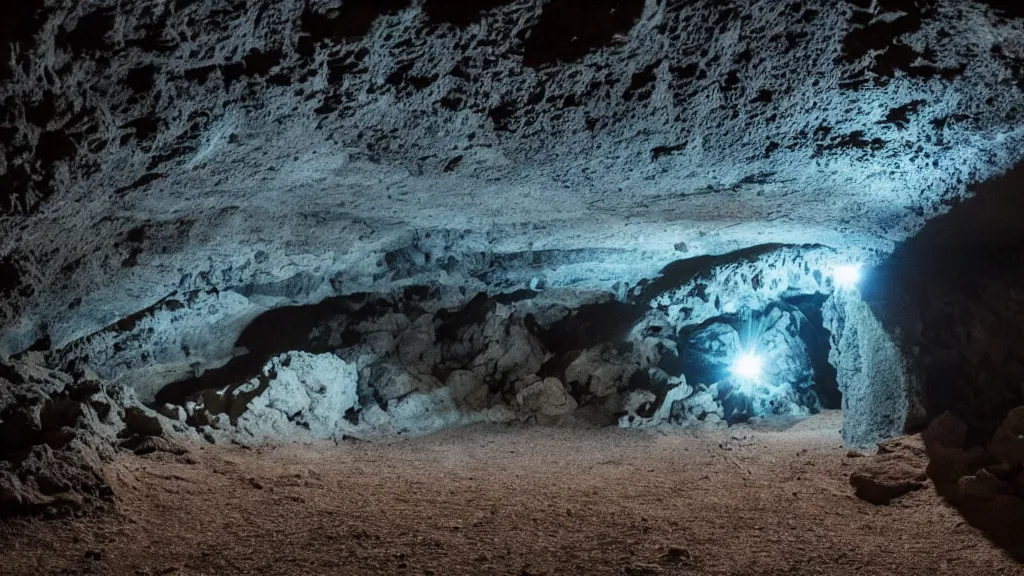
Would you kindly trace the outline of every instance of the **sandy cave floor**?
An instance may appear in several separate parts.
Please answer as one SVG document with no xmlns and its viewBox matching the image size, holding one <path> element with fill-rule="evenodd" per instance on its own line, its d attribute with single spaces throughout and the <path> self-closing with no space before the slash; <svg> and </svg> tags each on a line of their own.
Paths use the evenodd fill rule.
<svg viewBox="0 0 1024 576">
<path fill-rule="evenodd" d="M 0 528 L 0 574 L 41 574 L 180 575 L 285 574 L 507 574 L 511 575 L 806 574 L 1024 574 L 1024 566 L 1013 563 L 927 488 L 884 508 L 853 498 L 847 479 L 859 459 L 848 457 L 839 439 L 840 414 L 829 412 L 782 430 L 742 428 L 708 431 L 639 431 L 580 429 L 473 427 L 423 437 L 380 442 L 347 441 L 339 445 L 273 447 L 256 450 L 233 447 L 195 447 L 189 455 L 126 456 L 110 470 L 119 494 L 116 512 L 90 519 L 16 521 Z"/>
</svg>

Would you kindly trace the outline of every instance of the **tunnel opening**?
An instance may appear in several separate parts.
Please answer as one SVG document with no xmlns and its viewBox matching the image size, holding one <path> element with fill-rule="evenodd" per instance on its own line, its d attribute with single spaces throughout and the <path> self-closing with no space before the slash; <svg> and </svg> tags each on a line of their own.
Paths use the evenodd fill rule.
<svg viewBox="0 0 1024 576">
<path fill-rule="evenodd" d="M 835 255 L 815 248 L 767 245 L 730 254 L 677 261 L 665 267 L 661 275 L 616 293 L 524 289 L 503 293 L 454 293 L 436 285 L 409 286 L 389 292 L 332 297 L 318 304 L 277 308 L 257 317 L 240 333 L 230 360 L 161 387 L 149 407 L 209 434 L 259 428 L 258 415 L 275 421 L 280 411 L 288 421 L 303 422 L 325 402 L 338 409 L 339 398 L 350 398 L 327 428 L 296 430 L 278 427 L 282 441 L 309 432 L 318 435 L 374 433 L 381 431 L 428 431 L 475 421 L 560 423 L 571 419 L 627 427 L 733 425 L 775 418 L 798 419 L 843 406 L 835 371 L 829 361 L 830 337 L 822 311 L 831 291 L 824 271 Z M 757 374 L 737 374 L 736 363 L 746 355 L 756 359 Z M 761 305 L 726 312 L 740 300 Z M 284 397 L 290 393 L 301 400 L 289 403 Z M 331 370 L 346 377 L 324 376 Z"/>
<path fill-rule="evenodd" d="M 807 350 L 814 378 L 814 388 L 823 410 L 837 410 L 842 408 L 842 393 L 839 387 L 836 367 L 828 360 L 831 347 L 831 334 L 824 324 L 823 309 L 828 297 L 821 294 L 791 296 L 783 301 L 793 306 L 807 319 L 800 327 L 800 334 Z"/>
<path fill-rule="evenodd" d="M 830 335 L 823 322 L 822 307 L 829 296 L 822 294 L 791 296 L 773 303 L 763 310 L 717 317 L 702 324 L 685 329 L 681 335 L 682 359 L 663 364 L 664 368 L 680 372 L 700 388 L 711 393 L 721 405 L 724 419 L 729 425 L 772 416 L 800 417 L 816 414 L 823 410 L 837 410 L 842 408 L 842 397 L 836 377 L 836 368 L 829 363 Z"/>
</svg>

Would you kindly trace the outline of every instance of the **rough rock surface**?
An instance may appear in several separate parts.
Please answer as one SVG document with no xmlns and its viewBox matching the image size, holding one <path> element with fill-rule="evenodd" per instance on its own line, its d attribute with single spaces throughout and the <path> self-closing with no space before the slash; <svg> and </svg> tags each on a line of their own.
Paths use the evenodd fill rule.
<svg viewBox="0 0 1024 576">
<path fill-rule="evenodd" d="M 30 352 L 8 362 L 0 362 L 0 518 L 11 515 L 34 514 L 59 515 L 75 514 L 108 507 L 114 495 L 108 477 L 108 467 L 120 450 L 142 455 L 156 452 L 183 455 L 189 451 L 188 445 L 200 441 L 200 436 L 183 422 L 166 418 L 141 404 L 131 388 L 102 381 L 85 363 L 77 363 L 68 374 L 45 367 L 45 359 L 40 353 Z"/>
<path fill-rule="evenodd" d="M 169 411 L 181 416 L 191 425 L 205 428 L 204 432 L 211 434 L 213 430 L 236 428 L 242 433 L 263 440 L 276 438 L 282 441 L 324 439 L 339 437 L 343 431 L 342 424 L 347 413 L 355 408 L 357 401 L 357 377 L 355 367 L 331 355 L 314 355 L 303 353 L 293 353 L 271 359 L 258 376 L 237 386 L 226 386 L 222 389 L 205 391 L 194 400 L 186 402 L 182 414 L 172 407 Z"/>
<path fill-rule="evenodd" d="M 65 507 L 78 508 L 86 497 L 98 501 L 109 494 L 109 488 L 103 474 L 102 461 L 111 456 L 114 424 L 117 420 L 114 404 L 96 382 L 74 382 L 69 376 L 58 374 L 30 364 L 21 363 L 16 365 L 0 364 L 0 515 Z"/>
<path fill-rule="evenodd" d="M 641 428 L 668 422 L 716 426 L 766 414 L 805 414 L 817 409 L 825 359 L 803 328 L 813 316 L 799 306 L 834 292 L 829 274 L 839 263 L 880 263 L 896 246 L 1024 157 L 1024 10 L 996 0 L 847 1 L 495 0 L 474 4 L 449 0 L 297 0 L 124 2 L 27 0 L 0 17 L 0 357 L 45 351 L 44 365 L 69 372 L 86 361 L 118 395 L 117 445 L 137 451 L 177 450 L 167 434 L 326 438 L 353 431 L 425 432 L 462 423 L 577 419 Z M 815 330 L 832 332 L 831 360 L 847 414 L 843 438 L 860 445 L 905 432 L 956 406 L 971 435 L 989 438 L 1008 411 L 1024 402 L 1021 324 L 1020 271 L 978 266 L 968 250 L 949 269 L 986 274 L 962 283 L 938 266 L 854 293 L 835 292 Z M 8 457 L 9 469 L 63 459 L 76 426 L 104 447 L 109 435 L 84 408 L 73 418 L 50 417 L 78 380 L 54 376 L 61 384 L 34 384 L 5 400 L 3 425 L 30 429 L 29 458 Z M 723 372 L 729 357 L 751 344 L 743 329 L 762 322 L 757 343 L 769 359 L 765 381 L 745 389 Z M 68 482 L 13 481 L 9 502 L 48 502 Z M 1020 481 L 989 471 L 958 477 L 962 494 L 985 494 Z M 1020 219 L 1001 214 L 946 233 L 1018 230 Z M 881 267 L 892 272 L 933 245 L 906 244 Z"/>
<path fill-rule="evenodd" d="M 105 505 L 113 495 L 106 477 L 105 465 L 110 462 L 118 446 L 145 451 L 171 451 L 175 445 L 170 439 L 160 437 L 164 444 L 152 443 L 163 432 L 158 418 L 137 404 L 131 391 L 107 385 L 91 378 L 86 371 L 74 377 L 41 367 L 38 356 L 31 356 L 0 365 L 0 517 L 24 513 L 42 513 L 62 514 Z"/>
<path fill-rule="evenodd" d="M 1024 423 L 1024 406 L 1010 412 L 991 439 L 977 439 L 968 424 L 954 415 L 947 413 L 933 421 L 923 435 L 929 459 L 927 473 L 933 480 L 940 494 L 959 509 L 966 519 L 1016 558 L 1024 558 L 1024 471 L 1021 466 Z"/>
<path fill-rule="evenodd" d="M 1019 198 L 1024 181 L 1024 167 L 1019 167 L 977 189 L 977 197 L 933 221 L 874 270 L 860 284 L 860 315 L 866 320 L 854 323 L 862 341 L 870 335 L 875 350 L 889 350 L 883 357 L 889 359 L 887 377 L 900 378 L 901 371 L 913 378 L 907 390 L 917 402 L 911 413 L 936 418 L 948 411 L 963 420 L 973 443 L 989 440 L 1011 410 L 1024 404 L 1024 332 L 1024 268 L 1021 256 L 1024 245 L 1020 224 L 1024 219 L 1024 207 Z M 844 317 L 848 325 L 857 319 L 850 310 Z M 914 426 L 921 428 L 928 420 L 918 419 Z M 856 360 L 856 354 L 850 349 L 850 360 Z M 886 364 L 875 361 L 880 371 Z"/>
<path fill-rule="evenodd" d="M 28 0 L 10 11 L 0 25 L 0 211 L 0 351 L 15 353 L 44 338 L 58 348 L 148 309 L 205 301 L 186 310 L 230 341 L 265 308 L 314 302 L 330 294 L 376 288 L 419 274 L 457 284 L 607 286 L 648 276 L 673 259 L 726 252 L 767 242 L 820 243 L 846 251 L 888 250 L 965 194 L 966 185 L 1000 172 L 1022 158 L 1024 24 L 1015 5 L 991 0 L 740 2 L 497 0 L 475 5 L 448 0 L 215 2 L 181 0 L 154 4 Z M 207 305 L 209 292 L 235 296 Z"/>
<path fill-rule="evenodd" d="M 792 295 L 823 300 L 831 285 L 821 271 L 834 260 L 830 250 L 778 248 L 747 260 L 735 255 L 720 264 L 713 258 L 703 266 L 663 271 L 663 276 L 630 289 L 621 298 L 614 293 L 588 295 L 591 302 L 578 307 L 579 293 L 561 290 L 470 296 L 443 286 L 413 287 L 391 293 L 365 294 L 339 298 L 313 308 L 272 311 L 249 326 L 260 338 L 243 337 L 237 356 L 224 365 L 163 386 L 152 397 L 165 416 L 186 422 L 211 441 L 226 436 L 241 442 L 318 439 L 397 433 L 422 433 L 474 422 L 584 422 L 637 428 L 661 425 L 716 425 L 766 416 L 805 416 L 822 408 L 801 326 L 810 322 L 797 307 L 780 301 L 743 316 L 708 288 L 760 275 L 768 281 L 733 293 L 751 306 Z M 770 366 L 755 386 L 742 386 L 729 374 L 728 363 L 740 351 L 736 326 L 747 333 L 746 341 L 760 348 Z M 778 261 L 789 261 L 792 270 L 776 278 L 772 275 Z M 717 335 L 732 334 L 723 345 Z"/>
<path fill-rule="evenodd" d="M 898 435 L 925 422 L 927 417 L 920 388 L 915 379 L 916 374 L 907 364 L 899 336 L 888 331 L 856 291 L 840 292 L 833 295 L 824 308 L 825 322 L 833 340 L 830 353 L 830 362 L 835 366 L 845 414 L 843 436 L 847 443 L 859 446 L 867 446 Z"/>
<path fill-rule="evenodd" d="M 865 459 L 859 469 L 850 476 L 850 483 L 854 488 L 857 497 L 876 505 L 885 505 L 902 496 L 925 487 L 928 477 L 926 473 L 927 457 L 924 444 L 919 436 L 897 438 L 879 443 L 877 455 Z"/>
</svg>

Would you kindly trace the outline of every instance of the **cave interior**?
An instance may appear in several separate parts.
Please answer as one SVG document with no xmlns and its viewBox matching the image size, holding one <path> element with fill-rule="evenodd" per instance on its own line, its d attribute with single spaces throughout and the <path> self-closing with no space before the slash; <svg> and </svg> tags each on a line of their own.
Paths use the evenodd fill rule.
<svg viewBox="0 0 1024 576">
<path fill-rule="evenodd" d="M 25 522 L 97 517 L 128 507 L 124 463 L 221 449 L 260 457 L 264 450 L 357 443 L 386 452 L 397 442 L 467 442 L 499 434 L 548 434 L 536 444 L 614 429 L 623 443 L 658 436 L 704 438 L 729 447 L 751 435 L 819 442 L 859 465 L 841 473 L 846 491 L 866 506 L 918 502 L 922 488 L 955 513 L 1017 570 L 1024 548 L 1024 8 L 997 0 L 748 0 L 737 2 L 658 0 L 169 0 L 162 2 L 27 0 L 0 13 L 0 503 L 1 535 L 22 534 Z M 727 573 L 670 547 L 655 568 L 623 567 L 626 574 Z"/>
</svg>

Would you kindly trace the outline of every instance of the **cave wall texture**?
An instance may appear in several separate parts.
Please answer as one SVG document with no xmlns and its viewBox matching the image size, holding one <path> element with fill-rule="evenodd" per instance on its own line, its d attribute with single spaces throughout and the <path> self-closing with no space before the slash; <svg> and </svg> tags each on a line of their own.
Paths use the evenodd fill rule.
<svg viewBox="0 0 1024 576">
<path fill-rule="evenodd" d="M 1023 398 L 1020 359 L 1019 168 L 1024 149 L 1024 8 L 999 0 L 479 0 L 168 0 L 157 2 L 26 0 L 0 13 L 0 357 L 16 357 L 0 371 L 0 436 L 29 435 L 0 457 L 0 506 L 47 504 L 69 491 L 101 493 L 92 464 L 109 456 L 109 446 L 171 450 L 163 431 L 211 441 L 426 431 L 460 423 L 577 419 L 635 427 L 732 421 L 768 413 L 800 415 L 820 407 L 822 381 L 834 379 L 846 411 L 845 440 L 860 446 L 919 427 L 949 409 L 983 440 Z M 743 343 L 743 311 L 754 311 L 780 386 L 752 406 L 715 378 Z M 828 275 L 837 264 L 879 265 L 856 292 L 837 292 Z M 815 357 L 806 330 L 828 331 L 832 350 Z"/>
<path fill-rule="evenodd" d="M 214 290 L 240 296 L 218 308 L 235 334 L 257 311 L 286 303 L 311 303 L 334 293 L 374 289 L 419 275 L 461 284 L 523 286 L 539 275 L 546 283 L 602 288 L 651 276 L 672 260 L 773 242 L 821 244 L 862 253 L 886 252 L 964 195 L 967 185 L 999 173 L 1020 159 L 1024 28 L 1014 3 L 943 1 L 818 2 L 492 1 L 471 5 L 447 0 L 117 3 L 32 0 L 6 12 L 2 20 L 0 151 L 0 246 L 2 351 L 15 353 L 44 337 L 58 348 L 169 298 Z"/>
<path fill-rule="evenodd" d="M 906 243 L 872 273 L 872 278 L 865 282 L 862 297 L 902 349 L 908 372 L 916 375 L 921 405 L 933 416 L 948 411 L 965 422 L 975 439 L 989 437 L 1012 409 L 1024 404 L 1024 331 L 1024 266 L 1021 257 L 1024 240 L 1020 224 L 1024 209 L 1020 194 L 1024 188 L 1024 165 L 978 187 L 976 196 L 951 212 L 930 222 L 918 235 Z"/>
</svg>

